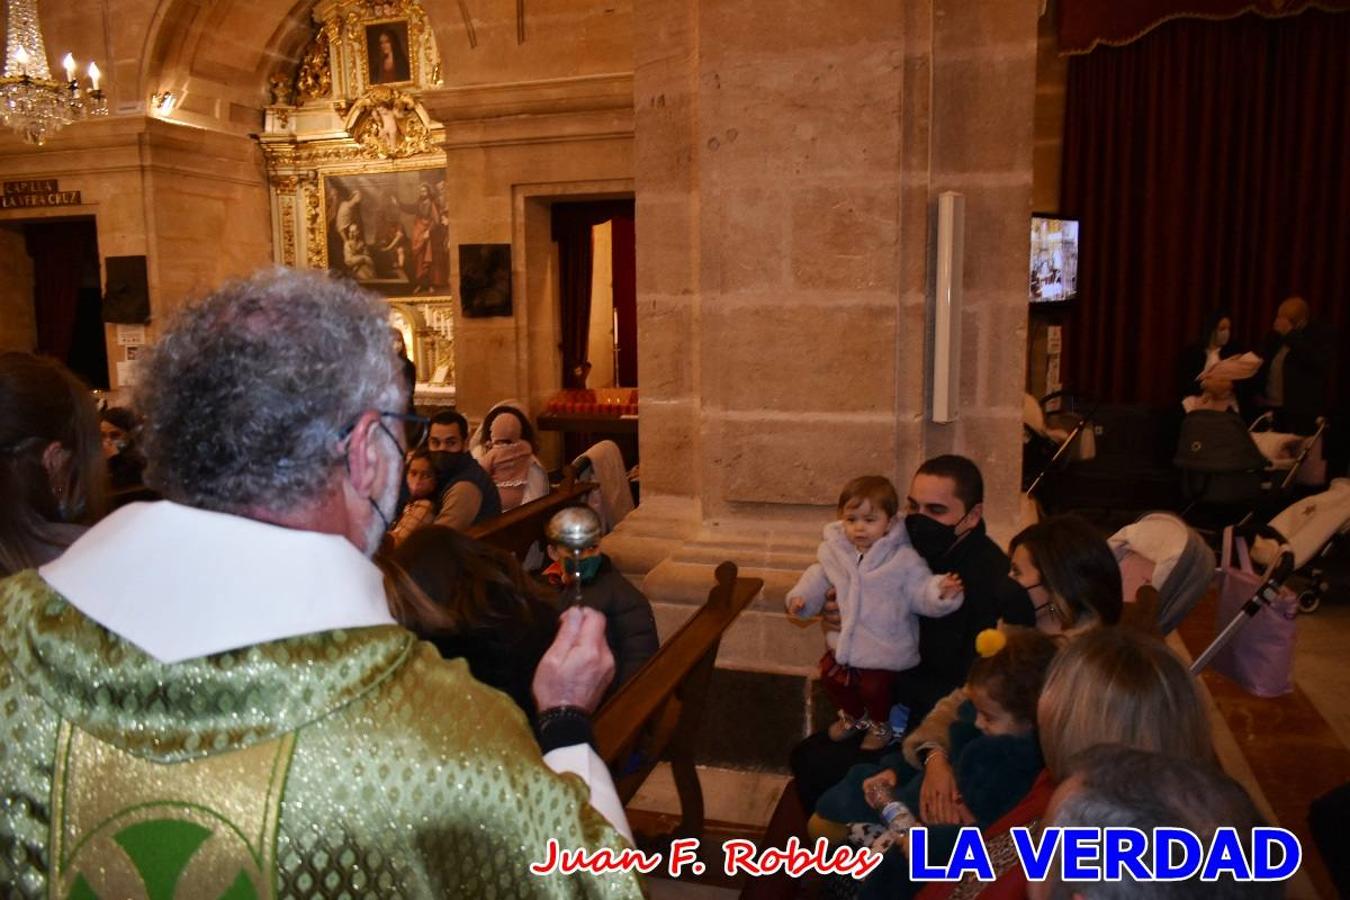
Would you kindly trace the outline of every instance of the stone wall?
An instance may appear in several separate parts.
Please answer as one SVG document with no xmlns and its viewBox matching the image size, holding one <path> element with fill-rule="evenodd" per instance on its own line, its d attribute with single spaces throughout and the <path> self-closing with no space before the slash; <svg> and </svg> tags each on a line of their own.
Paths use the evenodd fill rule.
<svg viewBox="0 0 1350 900">
<path fill-rule="evenodd" d="M 456 350 L 457 406 L 472 418 L 480 418 L 495 402 L 515 397 L 538 413 L 548 396 L 561 387 L 555 251 L 549 232 L 550 203 L 633 195 L 633 145 L 632 74 L 622 73 L 481 87 L 464 86 L 426 93 L 422 99 L 430 115 L 446 124 L 446 153 L 452 286 L 459 284 L 458 244 L 503 243 L 512 244 L 513 316 L 457 320 Z M 550 441 L 543 454 L 546 463 L 558 464 L 556 441 Z"/>
<path fill-rule="evenodd" d="M 0 280 L 0 351 L 18 350 L 28 352 L 34 351 L 37 345 L 36 316 L 33 293 L 33 263 L 26 250 L 24 232 L 18 227 L 0 227 L 0 271 L 5 274 Z"/>
<path fill-rule="evenodd" d="M 707 593 L 714 563 L 731 558 L 767 580 L 767 590 L 723 644 L 723 663 L 744 668 L 805 673 L 820 650 L 819 635 L 783 623 L 781 594 L 809 562 L 841 482 L 866 470 L 887 474 L 902 488 L 921 459 L 950 449 L 976 458 L 988 478 L 987 517 L 996 536 L 1007 537 L 1016 521 L 1026 323 L 1027 216 L 1032 207 L 1038 4 L 860 0 L 846 7 L 824 0 L 541 0 L 527 4 L 523 29 L 511 5 L 470 2 L 428 9 L 444 63 L 444 87 L 422 97 L 429 114 L 445 124 L 453 283 L 458 279 L 458 243 L 512 244 L 514 316 L 461 321 L 456 341 L 460 404 L 473 417 L 507 396 L 536 408 L 558 384 L 556 266 L 547 213 L 553 201 L 636 195 L 643 504 L 606 546 L 656 601 L 665 634 Z M 106 30 L 91 16 L 55 15 L 48 42 L 97 55 L 104 40 L 118 78 L 117 110 L 143 110 L 148 91 L 184 84 L 188 128 L 134 115 L 72 127 L 46 151 L 0 149 L 5 176 L 57 177 L 85 194 L 83 213 L 97 216 L 102 255 L 147 254 L 156 316 L 226 276 L 270 261 L 263 174 L 247 132 L 270 71 L 293 57 L 305 33 L 303 17 L 284 2 L 116 0 Z M 928 421 L 934 211 L 938 194 L 951 189 L 966 195 L 960 418 L 947 426 Z"/>
<path fill-rule="evenodd" d="M 245 274 L 272 261 L 266 192 L 259 153 L 253 141 L 140 117 L 115 117 L 73 125 L 40 150 L 9 141 L 0 150 L 0 169 L 6 178 L 58 178 L 62 190 L 80 190 L 81 206 L 31 210 L 13 210 L 0 213 L 0 221 L 13 222 L 60 216 L 89 215 L 95 218 L 100 259 L 112 256 L 146 256 L 152 315 L 151 337 L 166 315 L 191 296 L 210 290 L 228 277 Z M 116 345 L 111 325 L 108 330 L 110 378 L 116 389 L 116 363 L 125 359 L 125 351 Z"/>
<path fill-rule="evenodd" d="M 852 475 L 880 471 L 903 487 L 921 459 L 948 450 L 972 455 L 988 477 L 987 515 L 995 534 L 1008 535 L 1016 521 L 1020 463 L 1020 409 L 1026 328 L 1026 261 L 1032 178 L 1032 129 L 1036 50 L 1036 3 L 857 3 L 844 15 L 823 0 L 796 2 L 787 15 L 777 4 L 639 0 L 634 7 L 643 504 L 605 545 L 626 571 L 643 576 L 664 632 L 678 624 L 709 590 L 714 563 L 729 558 L 766 580 L 765 593 L 726 637 L 719 660 L 726 666 L 807 673 L 820 653 L 819 633 L 788 626 L 780 611 L 784 592 L 809 562 L 840 485 Z M 939 426 L 926 420 L 935 197 L 948 189 L 966 195 L 966 252 L 959 420 Z"/>
<path fill-rule="evenodd" d="M 1050 0 L 1046 12 L 1039 18 L 1035 95 L 1033 204 L 1036 211 L 1059 211 L 1060 187 L 1068 65 L 1068 58 L 1059 55 L 1057 24 L 1059 0 Z"/>
</svg>

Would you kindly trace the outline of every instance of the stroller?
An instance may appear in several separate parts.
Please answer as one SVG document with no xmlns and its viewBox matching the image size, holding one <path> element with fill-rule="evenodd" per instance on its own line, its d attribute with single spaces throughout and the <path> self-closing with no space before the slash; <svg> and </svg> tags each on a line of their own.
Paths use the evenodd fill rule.
<svg viewBox="0 0 1350 900">
<path fill-rule="evenodd" d="M 1319 418 L 1317 432 L 1309 437 L 1282 435 L 1282 447 L 1296 450 L 1287 459 L 1273 460 L 1266 455 L 1240 417 L 1235 412 L 1198 409 L 1187 414 L 1183 419 L 1174 463 L 1181 471 L 1183 497 L 1189 501 L 1181 516 L 1193 524 L 1216 526 L 1246 523 L 1289 503 L 1291 490 L 1308 455 L 1319 443 L 1327 423 Z M 1262 441 L 1275 447 L 1275 443 L 1267 438 Z"/>
<path fill-rule="evenodd" d="M 1134 611 L 1145 616 L 1152 615 L 1159 635 L 1172 632 L 1212 585 L 1215 571 L 1215 556 L 1202 537 L 1174 513 L 1152 512 L 1116 532 L 1107 540 L 1121 569 L 1124 598 L 1128 604 L 1151 602 L 1150 587 L 1156 592 L 1156 610 L 1151 611 L 1141 608 Z"/>
<path fill-rule="evenodd" d="M 1283 536 L 1293 554 L 1295 568 L 1307 578 L 1308 586 L 1298 597 L 1300 611 L 1307 613 L 1314 612 L 1325 598 L 1350 598 L 1350 479 L 1340 478 L 1333 481 L 1327 491 L 1301 500 L 1289 506 L 1270 521 L 1269 526 Z M 1269 538 L 1257 538 L 1252 548 L 1252 559 L 1269 566 L 1277 556 L 1280 542 Z"/>
<path fill-rule="evenodd" d="M 1023 415 L 1023 475 L 1024 497 L 1031 499 L 1052 471 L 1076 462 L 1090 461 L 1096 454 L 1095 435 L 1092 426 L 1093 410 L 1081 411 L 1075 401 L 1064 392 L 1055 392 L 1038 401 L 1031 394 L 1024 394 Z"/>
</svg>

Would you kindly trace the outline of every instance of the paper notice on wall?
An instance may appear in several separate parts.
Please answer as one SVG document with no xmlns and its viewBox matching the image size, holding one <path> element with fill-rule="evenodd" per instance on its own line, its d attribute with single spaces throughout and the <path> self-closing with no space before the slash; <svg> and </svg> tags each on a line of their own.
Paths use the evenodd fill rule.
<svg viewBox="0 0 1350 900">
<path fill-rule="evenodd" d="M 145 325 L 134 325 L 118 324 L 116 328 L 117 345 L 125 347 L 140 346 L 146 343 Z"/>
<path fill-rule="evenodd" d="M 1049 357 L 1046 370 L 1046 393 L 1053 393 L 1059 391 L 1062 387 L 1060 380 L 1060 357 L 1057 353 Z"/>
<path fill-rule="evenodd" d="M 127 360 L 116 363 L 116 372 L 118 387 L 130 387 L 135 385 L 139 362 L 135 360 Z"/>
<path fill-rule="evenodd" d="M 1061 353 L 1062 343 L 1062 330 L 1061 326 L 1053 325 L 1047 327 L 1046 350 L 1047 354 L 1057 354 Z"/>
</svg>

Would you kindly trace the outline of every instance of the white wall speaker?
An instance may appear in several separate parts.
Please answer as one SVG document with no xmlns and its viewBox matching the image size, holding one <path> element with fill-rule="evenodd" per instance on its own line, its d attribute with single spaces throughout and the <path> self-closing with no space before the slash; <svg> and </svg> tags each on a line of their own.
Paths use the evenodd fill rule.
<svg viewBox="0 0 1350 900">
<path fill-rule="evenodd" d="M 931 418 L 934 423 L 950 423 L 958 417 L 961 359 L 961 315 L 963 295 L 964 213 L 964 196 L 956 192 L 942 192 L 938 198 L 938 214 L 936 244 L 936 285 L 933 324 L 933 356 Z"/>
</svg>

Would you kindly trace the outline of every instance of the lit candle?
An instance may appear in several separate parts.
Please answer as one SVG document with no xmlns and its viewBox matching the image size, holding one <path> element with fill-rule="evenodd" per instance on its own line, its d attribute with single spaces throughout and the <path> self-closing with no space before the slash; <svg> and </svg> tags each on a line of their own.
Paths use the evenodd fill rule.
<svg viewBox="0 0 1350 900">
<path fill-rule="evenodd" d="M 19 68 L 19 75 L 27 75 L 27 67 L 30 60 L 30 56 L 24 47 L 20 46 L 15 53 L 15 61 Z"/>
<path fill-rule="evenodd" d="M 101 73 L 96 63 L 91 61 L 88 68 L 88 75 L 90 79 L 93 90 L 98 91 Z"/>
<path fill-rule="evenodd" d="M 72 53 L 67 53 L 62 61 L 68 83 L 75 80 L 76 76 L 76 71 L 77 65 Z"/>
</svg>

